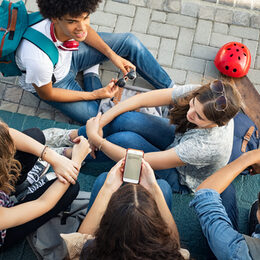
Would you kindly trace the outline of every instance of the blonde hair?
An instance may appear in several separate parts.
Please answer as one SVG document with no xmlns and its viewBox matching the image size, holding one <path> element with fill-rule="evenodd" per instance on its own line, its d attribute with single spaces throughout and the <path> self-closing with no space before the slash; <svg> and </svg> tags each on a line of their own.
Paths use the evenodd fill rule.
<svg viewBox="0 0 260 260">
<path fill-rule="evenodd" d="M 21 169 L 21 165 L 19 161 L 14 158 L 15 153 L 16 151 L 15 146 L 13 140 L 10 135 L 8 128 L 8 126 L 4 123 L 0 121 L 0 190 L 8 194 L 15 190 L 14 186 L 20 174 Z"/>
</svg>

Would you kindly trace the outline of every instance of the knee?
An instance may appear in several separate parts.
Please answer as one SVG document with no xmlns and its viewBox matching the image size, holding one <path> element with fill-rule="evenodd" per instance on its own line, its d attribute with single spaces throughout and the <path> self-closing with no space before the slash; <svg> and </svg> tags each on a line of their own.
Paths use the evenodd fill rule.
<svg viewBox="0 0 260 260">
<path fill-rule="evenodd" d="M 160 187 L 162 191 L 165 195 L 170 197 L 171 195 L 172 197 L 172 191 L 171 187 L 167 181 L 162 179 L 158 179 L 157 181 L 159 186 L 160 186 Z"/>
<path fill-rule="evenodd" d="M 32 128 L 28 129 L 22 132 L 25 134 L 29 136 L 39 142 L 43 144 L 45 144 L 45 137 L 42 131 L 43 130 L 41 130 L 38 128 Z"/>
<path fill-rule="evenodd" d="M 142 47 L 142 43 L 140 41 L 134 34 L 130 33 L 126 33 L 126 42 L 125 40 L 126 45 L 130 47 L 134 47 L 138 49 L 140 49 Z"/>
</svg>

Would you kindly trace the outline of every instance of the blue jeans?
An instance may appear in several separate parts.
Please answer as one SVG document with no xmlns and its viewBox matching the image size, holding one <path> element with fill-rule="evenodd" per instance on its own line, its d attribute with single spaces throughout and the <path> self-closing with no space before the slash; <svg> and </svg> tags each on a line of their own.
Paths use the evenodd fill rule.
<svg viewBox="0 0 260 260">
<path fill-rule="evenodd" d="M 121 56 L 132 62 L 136 67 L 139 74 L 156 88 L 167 88 L 172 86 L 173 82 L 163 68 L 158 63 L 152 55 L 147 49 L 133 34 L 129 33 L 114 34 L 110 33 L 99 33 L 100 37 L 109 45 L 111 49 Z M 83 90 L 75 79 L 78 72 L 89 68 L 104 61 L 108 60 L 108 58 L 100 52 L 84 43 L 80 43 L 79 50 L 77 51 L 73 51 L 71 67 L 67 76 L 56 84 L 52 85 L 56 88 L 60 88 L 81 91 L 92 91 L 102 87 L 99 77 L 91 75 L 88 76 L 88 78 L 84 77 L 84 88 Z M 98 110 L 99 102 L 97 101 L 79 101 L 77 102 L 47 102 L 74 120 L 84 124 L 91 117 L 96 116 Z"/>
<path fill-rule="evenodd" d="M 105 181 L 107 176 L 107 172 L 105 172 L 98 176 L 97 179 L 96 179 L 92 189 L 90 200 L 87 213 L 93 204 L 97 196 Z M 171 212 L 172 206 L 172 202 L 173 204 L 172 197 L 172 192 L 171 188 L 168 183 L 164 180 L 159 179 L 158 181 L 157 179 L 158 184 L 162 191 L 167 204 Z"/>
<path fill-rule="evenodd" d="M 195 197 L 189 206 L 193 206 L 199 219 L 202 230 L 209 244 L 211 249 L 217 258 L 218 259 L 242 259 L 240 260 L 252 259 L 249 254 L 248 247 L 244 238 L 242 234 L 238 233 L 234 228 L 227 214 L 225 209 L 222 204 L 219 194 L 215 191 L 210 189 L 203 189 L 196 192 Z"/>
</svg>

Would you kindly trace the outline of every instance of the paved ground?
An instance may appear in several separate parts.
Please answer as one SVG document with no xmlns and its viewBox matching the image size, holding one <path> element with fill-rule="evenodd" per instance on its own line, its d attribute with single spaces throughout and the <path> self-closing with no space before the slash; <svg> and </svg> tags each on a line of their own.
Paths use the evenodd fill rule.
<svg viewBox="0 0 260 260">
<path fill-rule="evenodd" d="M 215 78 L 219 76 L 213 62 L 215 56 L 219 48 L 224 44 L 231 41 L 238 41 L 243 43 L 250 49 L 252 57 L 251 68 L 248 75 L 260 93 L 260 47 L 259 40 L 260 18 L 260 0 L 186 0 L 104 0 L 97 10 L 91 17 L 92 27 L 98 31 L 115 32 L 132 32 L 143 42 L 169 74 L 178 84 L 193 83 L 200 83 L 204 80 Z M 45 103 L 39 100 L 31 94 L 22 90 L 17 84 L 17 78 L 4 78 L 0 76 L 0 109 L 27 114 L 60 121 L 71 122 L 71 120 Z M 118 70 L 108 62 L 102 65 L 100 72 L 103 85 L 107 84 L 112 77 L 118 77 Z M 25 0 L 28 11 L 37 11 L 37 6 L 35 0 Z M 135 85 L 151 87 L 139 76 L 134 83 Z"/>
</svg>

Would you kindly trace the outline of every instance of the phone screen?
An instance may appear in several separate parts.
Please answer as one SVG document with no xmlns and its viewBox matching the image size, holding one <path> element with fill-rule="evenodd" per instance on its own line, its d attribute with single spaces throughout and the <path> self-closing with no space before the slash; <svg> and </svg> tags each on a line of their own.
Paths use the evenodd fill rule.
<svg viewBox="0 0 260 260">
<path fill-rule="evenodd" d="M 137 154 L 129 152 L 128 151 L 126 158 L 124 173 L 124 181 L 128 181 L 133 180 L 134 183 L 138 183 L 141 169 L 142 159 L 143 155 L 141 154 Z"/>
</svg>

